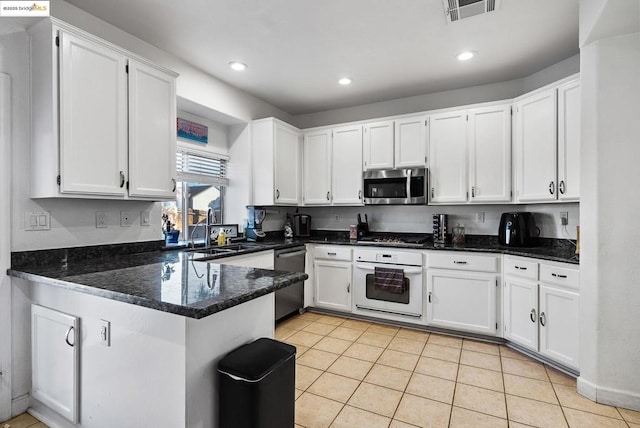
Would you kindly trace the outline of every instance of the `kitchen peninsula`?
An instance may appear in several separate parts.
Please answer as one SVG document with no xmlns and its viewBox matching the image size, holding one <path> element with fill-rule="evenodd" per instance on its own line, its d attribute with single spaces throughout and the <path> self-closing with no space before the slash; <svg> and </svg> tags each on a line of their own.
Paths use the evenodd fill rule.
<svg viewBox="0 0 640 428">
<path fill-rule="evenodd" d="M 69 406 L 63 404 L 70 416 L 79 415 L 79 425 L 73 425 L 39 401 L 34 400 L 32 408 L 39 416 L 60 426 L 143 426 L 204 427 L 217 426 L 217 392 L 216 365 L 219 358 L 234 348 L 260 337 L 274 337 L 274 291 L 307 278 L 307 274 L 280 272 L 197 261 L 187 252 L 154 251 L 123 256 L 75 261 L 63 259 L 60 264 L 14 266 L 8 273 L 15 278 L 16 289 L 34 304 L 77 318 L 79 327 L 75 333 L 78 356 L 73 366 L 78 380 L 75 386 L 71 378 L 56 377 L 62 395 L 71 398 Z M 102 328 L 109 322 L 106 341 Z M 34 378 L 41 375 L 34 370 Z"/>
</svg>

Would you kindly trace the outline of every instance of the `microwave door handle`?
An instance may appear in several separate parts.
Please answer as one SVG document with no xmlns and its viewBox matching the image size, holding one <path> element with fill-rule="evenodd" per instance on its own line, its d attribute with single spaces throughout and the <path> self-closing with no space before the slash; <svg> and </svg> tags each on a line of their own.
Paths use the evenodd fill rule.
<svg viewBox="0 0 640 428">
<path fill-rule="evenodd" d="M 408 169 L 407 171 L 406 190 L 406 196 L 407 200 L 410 200 L 411 198 L 411 169 Z"/>
</svg>

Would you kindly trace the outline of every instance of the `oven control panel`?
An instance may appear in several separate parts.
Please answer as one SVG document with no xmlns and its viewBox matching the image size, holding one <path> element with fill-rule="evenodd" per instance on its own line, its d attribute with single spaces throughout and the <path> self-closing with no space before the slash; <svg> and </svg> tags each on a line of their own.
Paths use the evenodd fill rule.
<svg viewBox="0 0 640 428">
<path fill-rule="evenodd" d="M 394 263 L 394 264 L 398 263 L 398 255 L 396 254 L 382 253 L 376 253 L 376 262 L 387 263 Z"/>
</svg>

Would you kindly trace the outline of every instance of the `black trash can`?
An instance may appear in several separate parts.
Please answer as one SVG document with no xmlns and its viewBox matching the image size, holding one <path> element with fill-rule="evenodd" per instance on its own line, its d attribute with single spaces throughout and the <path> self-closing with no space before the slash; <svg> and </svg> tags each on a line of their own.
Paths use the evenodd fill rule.
<svg viewBox="0 0 640 428">
<path fill-rule="evenodd" d="M 295 398 L 295 363 L 296 347 L 269 338 L 260 338 L 253 342 L 242 346 L 232 351 L 221 359 L 218 365 L 218 371 L 220 379 L 219 398 L 219 428 L 285 428 L 294 426 Z"/>
</svg>

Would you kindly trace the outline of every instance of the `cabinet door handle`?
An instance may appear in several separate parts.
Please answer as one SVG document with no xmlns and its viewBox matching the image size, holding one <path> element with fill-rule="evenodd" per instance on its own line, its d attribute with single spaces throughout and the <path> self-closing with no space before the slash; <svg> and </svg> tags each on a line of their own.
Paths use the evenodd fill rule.
<svg viewBox="0 0 640 428">
<path fill-rule="evenodd" d="M 524 267 L 518 266 L 517 265 L 513 267 L 517 268 L 515 269 L 522 270 L 527 270 L 527 267 Z"/>
<path fill-rule="evenodd" d="M 359 190 L 358 193 L 358 198 L 359 200 L 362 199 L 362 190 Z"/>
<path fill-rule="evenodd" d="M 471 191 L 472 195 L 472 198 L 475 198 L 475 186 L 472 187 L 472 193 Z"/>
<path fill-rule="evenodd" d="M 531 310 L 530 314 L 530 318 L 533 323 L 537 322 L 536 321 L 536 312 L 535 308 Z"/>
<path fill-rule="evenodd" d="M 331 192 L 327 191 L 326 197 L 329 202 L 330 199 L 330 193 Z"/>
<path fill-rule="evenodd" d="M 338 254 L 335 252 L 327 252 L 327 255 L 330 256 L 335 256 Z"/>
<path fill-rule="evenodd" d="M 467 264 L 467 261 L 460 261 L 456 260 L 455 262 L 454 260 L 454 264 L 463 264 L 461 265 Z"/>
<path fill-rule="evenodd" d="M 545 313 L 543 312 L 541 312 L 539 317 L 540 323 L 544 328 L 546 321 Z"/>
<path fill-rule="evenodd" d="M 347 283 L 347 293 L 350 293 L 350 283 Z"/>
<path fill-rule="evenodd" d="M 431 197 L 433 200 L 434 196 L 435 190 L 433 186 L 431 189 Z"/>
<path fill-rule="evenodd" d="M 276 199 L 279 199 L 280 195 L 280 193 L 278 189 L 276 189 Z"/>
<path fill-rule="evenodd" d="M 555 185 L 554 181 L 551 181 L 549 185 L 549 191 L 552 196 L 555 192 Z"/>
<path fill-rule="evenodd" d="M 172 188 L 172 192 L 175 192 L 176 191 L 177 183 L 175 178 L 172 178 L 173 187 Z"/>
<path fill-rule="evenodd" d="M 561 274 L 552 273 L 551 275 L 554 277 L 560 278 L 563 279 L 567 278 L 567 275 Z"/>
<path fill-rule="evenodd" d="M 125 183 L 125 176 L 123 171 L 121 171 L 119 172 L 120 178 L 120 188 L 123 188 Z"/>
<path fill-rule="evenodd" d="M 562 180 L 559 182 L 558 189 L 561 195 L 565 193 L 565 185 L 564 180 Z"/>
<path fill-rule="evenodd" d="M 432 301 L 432 292 L 429 292 L 428 295 L 428 302 L 431 303 Z"/>
<path fill-rule="evenodd" d="M 70 326 L 66 332 L 65 336 L 65 340 L 67 344 L 71 347 L 75 347 L 74 346 L 75 343 L 71 343 L 69 340 L 69 336 L 71 332 L 75 330 L 73 326 Z"/>
</svg>

